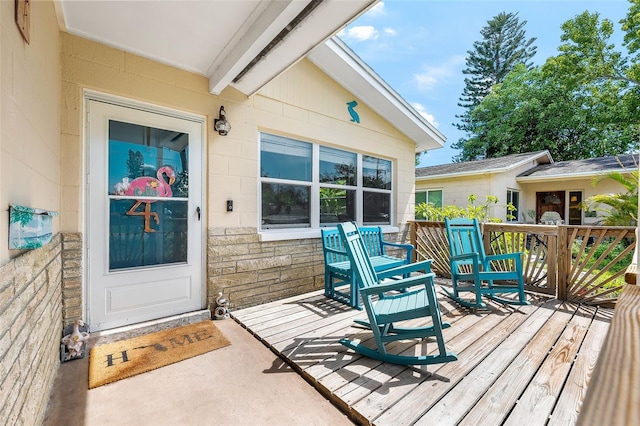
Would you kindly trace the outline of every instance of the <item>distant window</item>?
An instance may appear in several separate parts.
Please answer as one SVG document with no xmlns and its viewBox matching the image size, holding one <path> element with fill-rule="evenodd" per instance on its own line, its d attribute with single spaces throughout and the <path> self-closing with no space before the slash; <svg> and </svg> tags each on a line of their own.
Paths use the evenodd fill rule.
<svg viewBox="0 0 640 426">
<path fill-rule="evenodd" d="M 507 203 L 511 203 L 515 209 L 511 211 L 507 211 L 507 221 L 513 222 L 518 221 L 520 209 L 519 200 L 519 195 L 520 195 L 519 191 L 507 189 Z"/>
<path fill-rule="evenodd" d="M 418 191 L 415 194 L 415 202 L 416 206 L 428 202 L 432 207 L 439 208 L 443 207 L 443 189 L 430 189 L 432 190 Z M 419 217 L 416 213 L 416 219 L 424 219 L 424 217 Z"/>
<path fill-rule="evenodd" d="M 582 216 L 583 212 L 581 207 L 582 201 L 583 196 L 581 191 L 570 191 L 569 194 L 569 225 L 582 225 Z"/>
</svg>

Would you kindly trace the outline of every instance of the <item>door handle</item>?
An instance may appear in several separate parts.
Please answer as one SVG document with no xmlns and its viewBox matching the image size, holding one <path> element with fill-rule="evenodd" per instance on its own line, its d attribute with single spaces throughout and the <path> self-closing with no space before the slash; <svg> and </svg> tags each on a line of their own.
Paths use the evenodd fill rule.
<svg viewBox="0 0 640 426">
<path fill-rule="evenodd" d="M 200 207 L 197 207 L 196 210 L 198 221 L 200 221 L 201 217 L 201 211 Z"/>
</svg>

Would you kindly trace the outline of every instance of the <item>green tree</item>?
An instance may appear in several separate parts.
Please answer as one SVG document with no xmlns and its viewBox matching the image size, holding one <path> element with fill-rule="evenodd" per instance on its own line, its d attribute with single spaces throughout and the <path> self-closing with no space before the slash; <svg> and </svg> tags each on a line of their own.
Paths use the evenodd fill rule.
<svg viewBox="0 0 640 426">
<path fill-rule="evenodd" d="M 491 195 L 486 196 L 485 202 L 479 205 L 476 205 L 477 196 L 471 193 L 468 197 L 468 203 L 466 207 L 460 207 L 453 205 L 447 205 L 440 208 L 432 206 L 429 202 L 417 204 L 415 208 L 416 212 L 416 217 L 431 221 L 442 221 L 446 218 L 455 218 L 459 217 L 470 218 L 475 218 L 482 222 L 501 222 L 501 219 L 489 216 L 488 212 L 491 205 L 498 205 L 499 201 L 498 197 Z M 515 219 L 511 214 L 516 208 L 511 202 L 506 205 L 508 219 Z"/>
<path fill-rule="evenodd" d="M 630 52 L 629 57 L 620 53 L 610 41 L 615 26 L 608 19 L 600 20 L 599 14 L 585 12 L 564 23 L 559 55 L 548 58 L 543 67 L 531 69 L 521 65 L 515 67 L 502 83 L 494 86 L 491 92 L 468 115 L 467 128 L 469 135 L 460 157 L 464 159 L 493 158 L 511 154 L 548 149 L 556 161 L 609 156 L 638 150 L 638 124 L 640 120 L 640 67 L 638 63 L 640 48 L 640 0 L 633 0 L 627 17 L 621 21 L 622 29 L 626 32 L 624 44 Z"/>
<path fill-rule="evenodd" d="M 491 91 L 494 85 L 502 82 L 507 75 L 516 65 L 521 64 L 528 68 L 532 67 L 531 58 L 536 54 L 535 37 L 527 40 L 524 28 L 526 21 L 520 22 L 516 14 L 502 12 L 488 21 L 486 26 L 481 29 L 482 40 L 474 42 L 473 49 L 467 52 L 466 67 L 463 71 L 465 75 L 465 87 L 461 96 L 459 105 L 466 110 L 464 114 L 457 116 L 461 122 L 454 124 L 458 129 L 468 133 L 472 131 L 470 120 L 470 114 L 475 108 Z M 454 160 L 458 161 L 464 161 L 482 158 L 464 150 L 468 139 L 462 138 L 451 147 L 463 150 Z"/>
<path fill-rule="evenodd" d="M 532 152 L 548 149 L 555 161 L 559 161 L 615 155 L 628 151 L 635 145 L 636 137 L 635 125 L 620 121 L 616 117 L 627 114 L 627 108 L 618 102 L 618 85 L 611 82 L 594 86 L 575 84 L 560 74 L 547 73 L 541 68 L 526 69 L 523 65 L 517 65 L 501 84 L 495 85 L 492 91 L 469 115 L 469 129 L 473 135 L 468 139 L 464 149 L 467 156 L 474 158 L 494 158 L 517 153 Z"/>
<path fill-rule="evenodd" d="M 640 63 L 639 59 L 640 41 L 640 1 L 632 0 L 627 17 L 620 22 L 625 33 L 623 45 L 629 52 L 628 56 L 623 55 L 610 40 L 614 32 L 614 24 L 608 19 L 600 19 L 599 14 L 585 12 L 566 22 L 562 26 L 563 34 L 561 38 L 562 43 L 558 50 L 561 52 L 558 56 L 549 58 L 544 66 L 545 76 L 562 75 L 568 86 L 582 88 L 585 94 L 600 95 L 598 101 L 591 104 L 599 107 L 598 113 L 602 121 L 607 121 L 612 129 L 617 129 L 618 133 L 608 133 L 608 137 L 620 137 L 629 140 L 638 140 L 638 120 L 640 116 Z"/>
</svg>

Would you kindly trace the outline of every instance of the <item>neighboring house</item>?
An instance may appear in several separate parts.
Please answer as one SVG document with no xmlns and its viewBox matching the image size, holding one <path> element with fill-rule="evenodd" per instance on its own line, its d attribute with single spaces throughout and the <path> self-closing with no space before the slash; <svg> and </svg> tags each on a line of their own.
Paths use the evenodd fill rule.
<svg viewBox="0 0 640 426">
<path fill-rule="evenodd" d="M 57 369 L 63 326 L 82 318 L 94 331 L 206 310 L 222 290 L 234 309 L 323 288 L 323 266 L 319 228 L 352 219 L 363 225 L 382 225 L 386 232 L 406 236 L 406 221 L 413 218 L 415 152 L 441 147 L 446 139 L 338 39 L 328 38 L 376 1 L 190 2 L 188 9 L 182 2 L 80 2 L 64 0 L 31 2 L 17 14 L 13 2 L 0 2 L 0 99 L 0 240 L 0 334 L 0 424 L 40 424 Z M 9 250 L 9 204 L 55 211 L 51 242 L 36 250 Z"/>
<path fill-rule="evenodd" d="M 490 206 L 489 215 L 507 221 L 506 204 L 510 202 L 516 207 L 511 221 L 522 223 L 535 223 L 548 222 L 549 217 L 558 217 L 566 224 L 576 225 L 596 223 L 602 219 L 597 216 L 603 213 L 595 210 L 585 211 L 579 207 L 582 202 L 593 195 L 626 191 L 621 185 L 611 179 L 604 179 L 597 186 L 593 187 L 593 178 L 612 172 L 629 172 L 638 169 L 638 156 L 628 155 L 559 162 L 554 162 L 547 150 L 536 152 L 510 155 L 499 158 L 416 168 L 416 204 L 427 201 L 438 207 L 446 205 L 467 206 L 469 194 L 477 196 L 476 205 L 483 203 L 488 195 L 493 195 L 499 198 L 499 204 Z"/>
</svg>

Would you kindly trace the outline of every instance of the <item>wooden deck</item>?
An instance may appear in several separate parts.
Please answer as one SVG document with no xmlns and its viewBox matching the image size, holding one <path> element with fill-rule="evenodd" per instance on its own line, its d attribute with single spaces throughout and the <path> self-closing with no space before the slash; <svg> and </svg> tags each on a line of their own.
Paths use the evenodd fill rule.
<svg viewBox="0 0 640 426">
<path fill-rule="evenodd" d="M 233 312 L 234 318 L 292 366 L 306 379 L 357 423 L 383 425 L 432 425 L 436 424 L 491 425 L 505 424 L 512 425 L 574 425 L 612 315 L 613 310 L 565 303 L 556 300 L 528 295 L 532 305 L 514 308 L 491 303 L 486 311 L 473 312 L 456 305 L 439 291 L 439 298 L 444 320 L 452 324 L 444 332 L 447 349 L 458 354 L 459 360 L 446 364 L 417 367 L 403 367 L 362 357 L 337 343 L 341 337 L 348 336 L 368 340 L 371 333 L 352 324 L 355 317 L 366 317 L 365 313 L 336 302 L 317 292 Z M 434 351 L 436 342 L 396 342 L 396 352 Z"/>
</svg>

